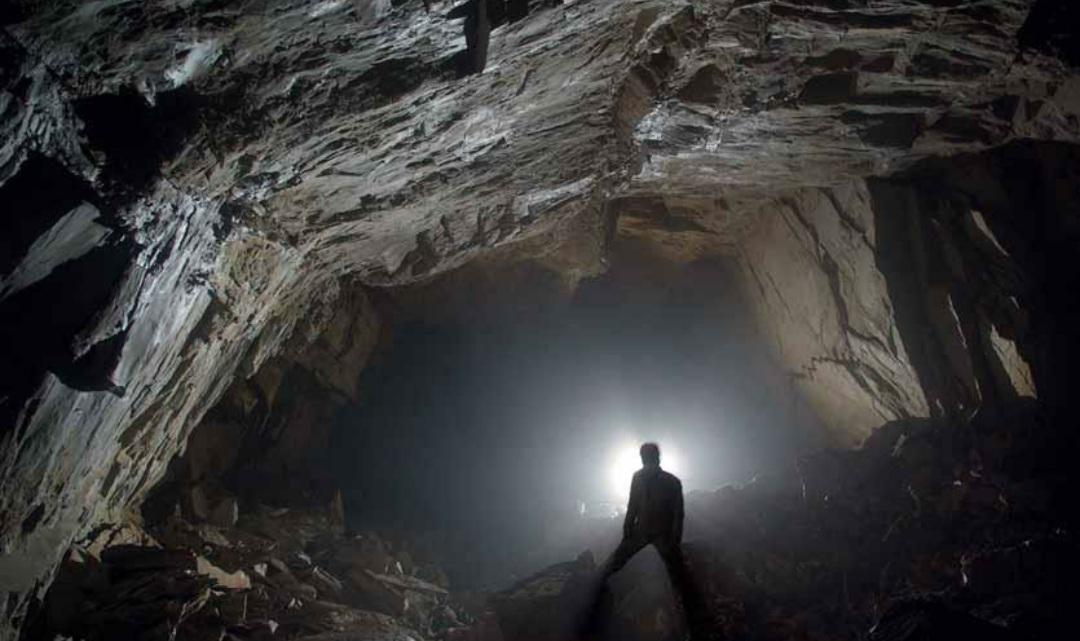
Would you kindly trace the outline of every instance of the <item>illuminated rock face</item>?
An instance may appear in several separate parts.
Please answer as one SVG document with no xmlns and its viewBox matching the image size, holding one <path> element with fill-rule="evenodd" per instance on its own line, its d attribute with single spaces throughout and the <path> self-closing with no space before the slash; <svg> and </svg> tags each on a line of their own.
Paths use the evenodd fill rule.
<svg viewBox="0 0 1080 641">
<path fill-rule="evenodd" d="M 854 442 L 891 417 L 963 413 L 998 394 L 1043 395 L 1069 351 L 1053 350 L 1056 327 L 1044 320 L 1025 344 L 1027 301 L 1067 314 L 1068 306 L 1051 298 L 1026 298 L 1010 270 L 1066 292 L 1067 264 L 1037 262 L 1046 242 L 1063 255 L 1075 237 L 1042 235 L 1075 200 L 1075 157 L 1058 149 L 1041 169 L 1038 234 L 1023 226 L 1024 197 L 966 177 L 964 167 L 985 166 L 984 177 L 1009 176 L 998 160 L 951 165 L 954 174 L 880 181 L 929 157 L 987 150 L 1020 138 L 1074 142 L 1080 134 L 1080 79 L 1052 54 L 1019 51 L 1019 34 L 1033 2 L 1018 0 L 973 5 L 947 2 L 696 2 L 585 0 L 539 10 L 492 31 L 484 73 L 459 79 L 454 66 L 462 26 L 417 3 L 311 2 L 223 3 L 197 0 L 189 3 L 18 3 L 6 14 L 0 45 L 0 187 L 4 212 L 1 311 L 6 366 L 0 415 L 0 589 L 8 593 L 2 624 L 10 631 L 74 537 L 138 504 L 224 389 L 281 359 L 293 364 L 324 348 L 361 368 L 377 323 L 360 287 L 405 285 L 460 266 L 539 265 L 570 291 L 579 278 L 602 271 L 607 242 L 626 234 L 658 242 L 677 260 L 716 253 L 735 256 L 778 359 L 842 439 Z M 94 242 L 58 243 L 68 222 L 95 209 Z M 308 364 L 313 378 L 340 390 L 339 371 Z M 345 305 L 365 319 L 344 332 L 335 312 Z M 942 200 L 927 199 L 926 184 L 938 185 Z M 961 302 L 958 291 L 986 293 Z"/>
<path fill-rule="evenodd" d="M 800 391 L 843 441 L 855 445 L 880 424 L 902 417 L 928 415 L 929 409 L 923 389 L 907 354 L 878 262 L 873 198 L 864 180 L 841 187 L 798 191 L 763 204 L 763 223 L 750 232 L 739 247 L 739 263 L 746 285 L 747 295 L 781 362 Z"/>
</svg>

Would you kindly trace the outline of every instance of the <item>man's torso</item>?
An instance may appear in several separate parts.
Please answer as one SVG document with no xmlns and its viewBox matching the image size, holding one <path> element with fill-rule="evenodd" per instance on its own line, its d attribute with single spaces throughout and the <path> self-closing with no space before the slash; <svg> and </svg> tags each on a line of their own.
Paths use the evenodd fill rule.
<svg viewBox="0 0 1080 641">
<path fill-rule="evenodd" d="M 639 511 L 634 531 L 636 535 L 652 539 L 672 535 L 676 517 L 676 505 L 681 501 L 681 484 L 675 476 L 661 469 L 650 469 L 646 468 L 638 471 L 635 475 L 639 481 L 640 495 Z"/>
</svg>

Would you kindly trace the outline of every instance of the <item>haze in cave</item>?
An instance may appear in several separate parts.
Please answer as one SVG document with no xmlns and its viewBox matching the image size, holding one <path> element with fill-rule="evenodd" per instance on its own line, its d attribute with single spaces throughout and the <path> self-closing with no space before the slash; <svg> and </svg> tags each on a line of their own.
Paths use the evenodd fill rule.
<svg viewBox="0 0 1080 641">
<path fill-rule="evenodd" d="M 628 248 L 616 249 L 608 272 L 581 284 L 566 305 L 535 311 L 528 300 L 490 300 L 463 316 L 429 309 L 439 299 L 407 294 L 387 304 L 402 320 L 362 376 L 360 402 L 338 414 L 330 459 L 356 527 L 368 526 L 424 534 L 437 549 L 454 584 L 501 585 L 594 546 L 597 554 L 606 553 L 611 522 L 625 507 L 632 473 L 639 468 L 638 445 L 652 439 L 664 446 L 666 468 L 679 473 L 687 490 L 707 490 L 752 479 L 756 472 L 788 464 L 797 454 L 828 442 L 823 430 L 772 363 L 722 262 L 675 266 Z M 365 426 L 394 425 L 391 436 Z"/>
<path fill-rule="evenodd" d="M 1074 367 L 1080 360 L 1080 6 L 1068 0 L 281 0 L 9 1 L 0 6 L 0 585 L 0 640 L 595 641 L 1041 639 L 1071 632 L 1071 585 L 1079 570 Z"/>
</svg>

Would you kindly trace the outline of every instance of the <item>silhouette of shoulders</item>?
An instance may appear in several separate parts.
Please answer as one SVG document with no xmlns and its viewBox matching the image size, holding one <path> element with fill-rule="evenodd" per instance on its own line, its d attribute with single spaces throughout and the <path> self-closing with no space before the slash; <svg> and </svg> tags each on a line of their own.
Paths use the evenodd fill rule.
<svg viewBox="0 0 1080 641">
<path fill-rule="evenodd" d="M 653 479 L 663 484 L 681 488 L 681 481 L 673 474 L 661 468 L 643 468 L 634 473 L 634 479 L 643 482 L 648 482 Z"/>
</svg>

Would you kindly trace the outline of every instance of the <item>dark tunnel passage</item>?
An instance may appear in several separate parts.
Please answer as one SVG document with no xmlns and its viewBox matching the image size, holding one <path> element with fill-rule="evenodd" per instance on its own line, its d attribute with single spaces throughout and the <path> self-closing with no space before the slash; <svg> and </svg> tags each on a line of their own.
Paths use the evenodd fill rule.
<svg viewBox="0 0 1080 641">
<path fill-rule="evenodd" d="M 656 439 L 665 450 L 665 466 L 681 476 L 687 490 L 704 490 L 747 480 L 759 471 L 790 465 L 796 454 L 824 443 L 824 433 L 772 362 L 723 259 L 682 265 L 667 262 L 629 244 L 617 246 L 608 273 L 582 283 L 570 303 L 522 318 L 504 310 L 509 301 L 490 301 L 493 311 L 478 325 L 456 319 L 410 320 L 393 327 L 389 345 L 362 374 L 360 403 L 339 411 L 331 453 L 352 526 L 413 533 L 426 539 L 456 585 L 474 587 L 499 585 L 593 546 L 600 553 L 620 526 L 614 511 L 623 509 L 639 442 Z"/>
</svg>

